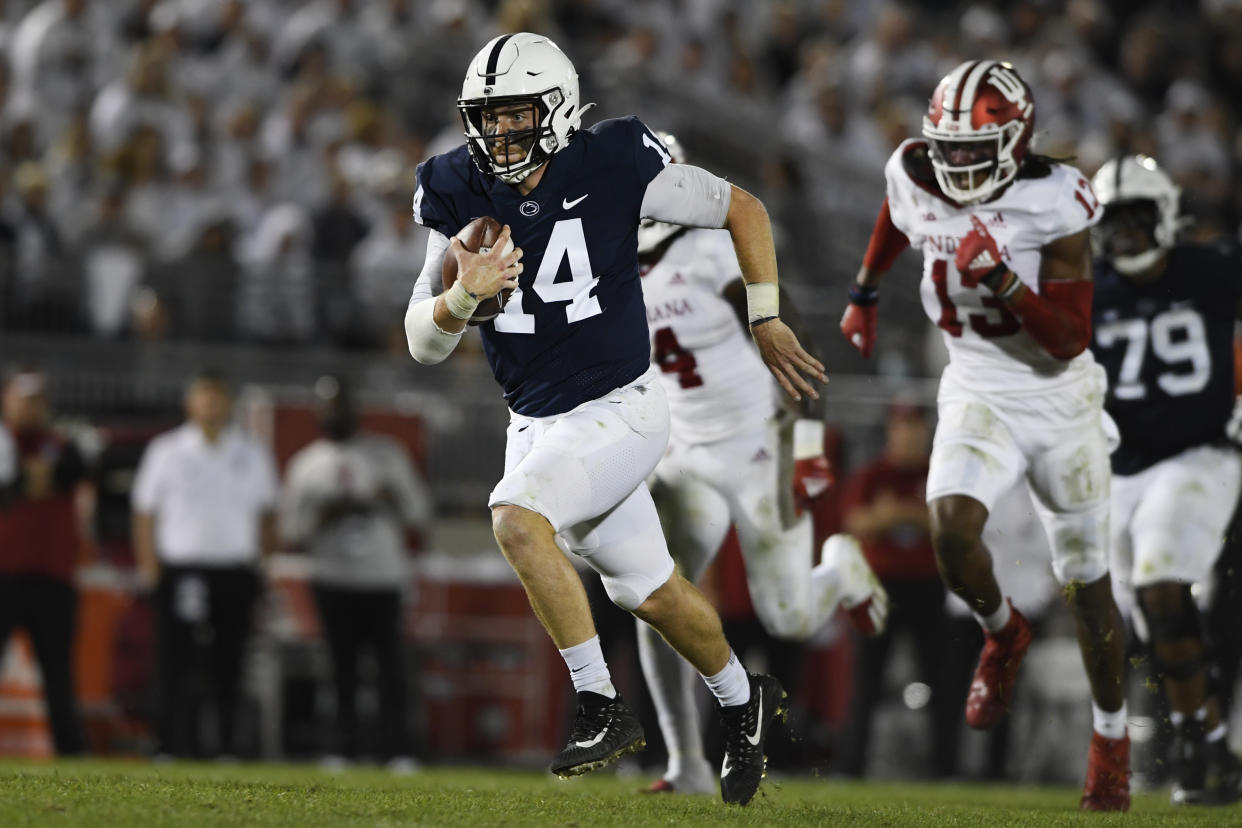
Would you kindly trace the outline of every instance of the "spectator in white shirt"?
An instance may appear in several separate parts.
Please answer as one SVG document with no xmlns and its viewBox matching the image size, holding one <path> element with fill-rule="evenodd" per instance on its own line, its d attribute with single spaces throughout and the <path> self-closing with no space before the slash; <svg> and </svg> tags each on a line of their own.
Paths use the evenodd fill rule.
<svg viewBox="0 0 1242 828">
<path fill-rule="evenodd" d="M 356 409 L 343 379 L 325 376 L 316 383 L 317 413 L 323 436 L 299 451 L 290 461 L 281 506 L 281 524 L 287 542 L 312 554 L 314 590 L 333 664 L 338 716 L 336 755 L 355 759 L 360 746 L 356 699 L 358 658 L 362 648 L 372 648 L 378 668 L 380 708 L 378 749 L 393 770 L 410 770 L 416 766 L 407 713 L 406 660 L 401 635 L 401 606 L 409 575 L 406 559 L 405 529 L 428 530 L 433 510 L 428 488 L 413 468 L 404 449 L 392 439 L 359 431 Z"/>
<path fill-rule="evenodd" d="M 159 707 L 157 726 L 158 752 L 172 757 L 203 754 L 194 741 L 199 728 L 195 679 L 199 642 L 210 639 L 207 667 L 214 690 L 218 736 L 212 755 L 225 756 L 236 753 L 235 723 L 244 648 L 260 586 L 257 564 L 274 549 L 277 482 L 274 461 L 266 448 L 231 424 L 232 393 L 220 374 L 205 370 L 192 381 L 185 396 L 187 423 L 155 438 L 144 453 L 133 488 L 133 544 L 141 578 L 155 589 Z"/>
</svg>

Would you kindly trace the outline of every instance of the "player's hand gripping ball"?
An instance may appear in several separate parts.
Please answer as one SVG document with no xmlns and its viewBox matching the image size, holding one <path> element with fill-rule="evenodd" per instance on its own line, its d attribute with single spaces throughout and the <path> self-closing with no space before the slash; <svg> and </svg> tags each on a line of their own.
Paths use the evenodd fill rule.
<svg viewBox="0 0 1242 828">
<path fill-rule="evenodd" d="M 456 235 L 464 250 L 475 253 L 486 253 L 490 251 L 500 235 L 503 228 L 499 221 L 489 216 L 485 216 L 476 219 L 461 229 Z M 492 320 L 502 312 L 508 299 L 513 292 L 513 288 L 505 288 L 494 296 L 481 300 L 467 324 L 476 325 Z M 450 249 L 444 260 L 442 271 L 443 288 L 446 292 L 458 279 L 458 261 Z M 505 254 L 513 249 L 512 240 L 506 241 Z"/>
</svg>

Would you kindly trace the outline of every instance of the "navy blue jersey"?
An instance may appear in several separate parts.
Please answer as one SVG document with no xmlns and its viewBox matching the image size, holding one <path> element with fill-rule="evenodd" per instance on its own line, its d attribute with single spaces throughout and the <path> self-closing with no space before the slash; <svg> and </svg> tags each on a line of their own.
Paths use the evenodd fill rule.
<svg viewBox="0 0 1242 828">
<path fill-rule="evenodd" d="M 486 355 L 511 409 L 526 416 L 544 416 L 562 413 L 619 388 L 640 376 L 650 365 L 648 331 L 639 276 L 636 233 L 646 186 L 670 160 L 665 148 L 638 119 L 631 117 L 604 121 L 576 134 L 567 147 L 553 156 L 537 187 L 526 195 L 497 178 L 480 174 L 464 146 L 425 161 L 417 170 L 416 221 L 450 237 L 475 218 L 489 215 L 511 227 L 513 242 L 525 252 L 519 285 L 502 314 L 480 326 Z"/>
<path fill-rule="evenodd" d="M 1112 457 L 1113 472 L 1128 476 L 1191 447 L 1221 441 L 1234 403 L 1233 331 L 1242 287 L 1242 273 L 1237 252 L 1208 246 L 1178 245 L 1169 251 L 1166 271 L 1153 282 L 1138 285 L 1117 273 L 1107 262 L 1097 262 L 1093 312 L 1093 353 L 1109 374 L 1106 408 L 1120 429 L 1122 443 Z"/>
</svg>

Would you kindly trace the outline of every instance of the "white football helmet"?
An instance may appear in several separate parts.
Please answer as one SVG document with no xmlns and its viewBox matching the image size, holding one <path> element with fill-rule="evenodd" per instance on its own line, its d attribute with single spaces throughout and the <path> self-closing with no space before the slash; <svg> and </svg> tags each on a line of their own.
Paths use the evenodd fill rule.
<svg viewBox="0 0 1242 828">
<path fill-rule="evenodd" d="M 550 39 L 537 34 L 522 32 L 498 36 L 489 42 L 472 60 L 467 70 L 458 104 L 471 156 L 480 170 L 511 184 L 518 184 L 555 153 L 564 148 L 580 126 L 582 114 L 594 104 L 579 106 L 578 76 L 572 63 Z M 533 128 L 491 137 L 485 134 L 483 109 L 515 104 L 531 104 L 536 112 Z M 510 145 L 523 148 L 527 151 L 520 160 L 504 163 L 497 161 L 489 148 L 499 148 L 499 156 L 506 159 Z"/>
<path fill-rule="evenodd" d="M 638 251 L 640 255 L 650 253 L 674 235 L 684 229 L 681 225 L 667 223 L 644 217 L 640 222 L 637 233 L 638 243 Z M 686 156 L 684 148 L 675 135 L 665 131 L 656 131 L 655 135 L 664 145 L 670 155 L 672 163 L 686 163 Z"/>
<path fill-rule="evenodd" d="M 992 60 L 974 60 L 961 63 L 939 82 L 929 102 L 928 111 L 923 120 L 922 133 L 929 141 L 929 155 L 938 184 L 945 195 L 962 205 L 977 203 L 992 197 L 1015 178 L 1028 151 L 1034 127 L 1035 109 L 1031 90 L 1010 64 Z"/>
<path fill-rule="evenodd" d="M 1130 275 L 1142 272 L 1152 266 L 1175 242 L 1181 223 L 1178 216 L 1180 190 L 1150 156 L 1131 155 L 1109 160 L 1096 173 L 1092 180 L 1092 187 L 1105 212 L 1101 222 L 1091 231 L 1095 255 L 1110 260 L 1119 272 Z M 1145 228 L 1155 245 L 1143 250 L 1117 252 L 1113 244 L 1113 238 L 1118 229 L 1115 222 L 1118 214 L 1114 208 L 1145 203 L 1154 205 L 1154 211 Z"/>
</svg>

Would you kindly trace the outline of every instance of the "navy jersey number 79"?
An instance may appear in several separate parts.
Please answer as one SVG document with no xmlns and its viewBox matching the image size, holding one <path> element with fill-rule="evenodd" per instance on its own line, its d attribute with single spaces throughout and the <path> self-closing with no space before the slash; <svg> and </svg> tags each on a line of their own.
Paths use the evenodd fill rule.
<svg viewBox="0 0 1242 828">
<path fill-rule="evenodd" d="M 464 145 L 423 162 L 417 170 L 418 187 L 413 204 L 417 222 L 450 237 L 475 218 L 488 215 L 511 227 L 513 242 L 524 251 L 524 272 L 502 315 L 480 326 L 485 352 L 510 408 L 520 414 L 539 417 L 563 413 L 637 379 L 650 365 L 649 340 L 638 270 L 636 231 L 646 186 L 671 161 L 667 150 L 637 118 L 607 119 L 576 134 L 567 147 L 553 157 L 537 187 L 526 196 L 501 180 L 480 173 Z"/>
<path fill-rule="evenodd" d="M 1114 473 L 1129 476 L 1191 447 L 1224 440 L 1224 428 L 1234 404 L 1233 336 L 1235 317 L 1242 290 L 1237 253 L 1211 247 L 1182 244 L 1170 249 L 1164 275 L 1149 283 L 1136 283 L 1120 275 L 1107 261 L 1097 261 L 1095 298 L 1093 303 L 1094 355 L 1107 371 L 1109 386 L 1105 407 L 1120 428 L 1121 444 L 1111 459 Z"/>
</svg>

